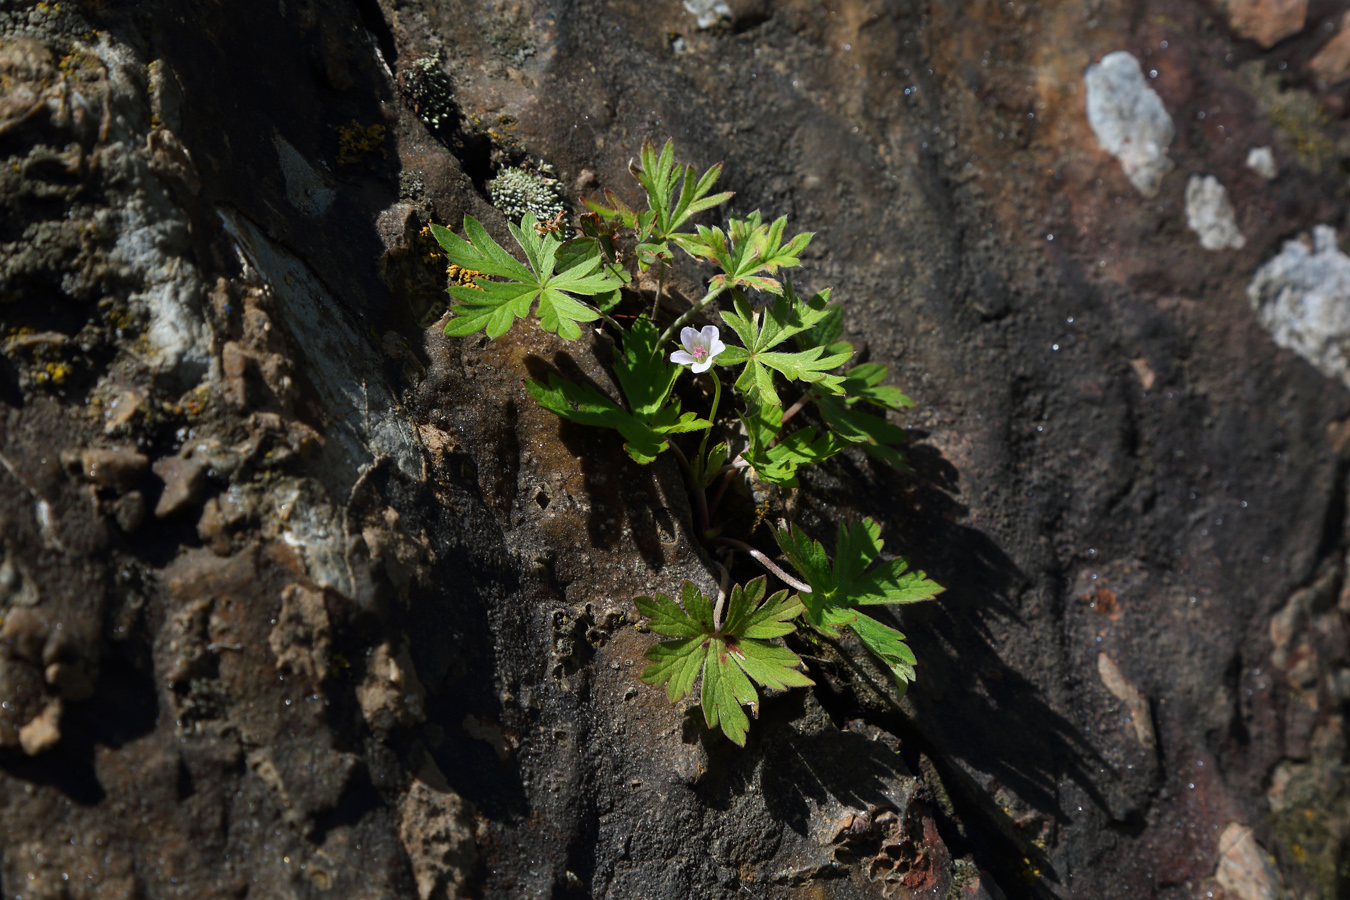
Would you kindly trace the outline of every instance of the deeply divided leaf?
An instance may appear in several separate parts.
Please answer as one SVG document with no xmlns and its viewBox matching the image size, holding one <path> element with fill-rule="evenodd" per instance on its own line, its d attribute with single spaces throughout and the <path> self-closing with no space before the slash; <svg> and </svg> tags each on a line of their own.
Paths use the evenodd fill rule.
<svg viewBox="0 0 1350 900">
<path fill-rule="evenodd" d="M 803 610 L 799 600 L 782 590 L 765 599 L 766 579 L 762 577 L 734 587 L 727 598 L 723 625 L 717 627 L 713 602 L 690 582 L 685 582 L 681 605 L 664 595 L 637 598 L 637 607 L 650 620 L 651 631 L 676 639 L 657 643 L 645 653 L 649 661 L 639 678 L 652 685 L 665 684 L 672 703 L 689 695 L 701 674 L 700 701 L 708 728 L 720 728 L 734 743 L 744 746 L 749 723 L 744 707 L 757 714 L 759 697 L 754 684 L 776 691 L 814 684 L 800 669 L 803 661 L 789 649 L 769 641 L 794 631 L 791 620 Z"/>
<path fill-rule="evenodd" d="M 901 633 L 858 610 L 857 606 L 908 603 L 931 599 L 944 589 L 918 571 L 909 571 L 906 559 L 895 558 L 869 569 L 880 556 L 883 545 L 878 524 L 869 518 L 859 523 L 839 526 L 835 557 L 832 565 L 823 546 L 795 525 L 775 530 L 774 534 L 781 550 L 813 591 L 801 595 L 808 622 L 830 635 L 838 626 L 848 625 L 891 670 L 900 686 L 913 678 L 914 658 Z"/>
<path fill-rule="evenodd" d="M 452 310 L 455 314 L 446 327 L 446 335 L 463 336 L 482 331 L 495 338 L 507 332 L 517 318 L 527 317 L 534 308 L 542 328 L 573 341 L 581 335 L 579 323 L 600 319 L 600 311 L 577 297 L 595 297 L 609 303 L 622 282 L 603 266 L 597 242 L 587 237 L 565 246 L 554 232 L 538 233 L 536 217 L 527 212 L 519 224 L 507 226 L 526 257 L 529 266 L 520 263 L 495 241 L 475 218 L 466 215 L 464 222 L 466 240 L 435 224 L 431 228 L 450 262 L 471 271 L 503 280 L 493 281 L 476 277 L 474 286 L 453 286 L 448 291 L 457 302 Z"/>
</svg>

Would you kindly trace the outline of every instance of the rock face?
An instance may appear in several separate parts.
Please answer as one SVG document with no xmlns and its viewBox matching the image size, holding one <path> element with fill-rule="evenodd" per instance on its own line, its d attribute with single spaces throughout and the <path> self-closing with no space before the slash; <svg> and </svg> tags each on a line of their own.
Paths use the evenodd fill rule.
<svg viewBox="0 0 1350 900">
<path fill-rule="evenodd" d="M 1207 3 L 638 2 L 154 0 L 55 3 L 15 0 L 0 11 L 0 895 L 19 897 L 686 898 L 1343 896 L 1349 828 L 1345 715 L 1350 699 L 1346 507 L 1350 419 L 1343 350 L 1346 263 L 1326 222 L 1343 222 L 1344 100 L 1323 88 L 1328 32 L 1302 34 L 1303 4 L 1228 4 L 1229 35 Z M 800 644 L 816 687 L 764 698 L 743 750 L 636 678 L 653 637 L 637 627 L 634 596 L 717 582 L 673 460 L 637 467 L 607 433 L 559 423 L 521 385 L 555 367 L 612 387 L 607 337 L 566 343 L 526 323 L 496 341 L 444 338 L 446 266 L 423 227 L 473 216 L 506 237 L 488 185 L 509 170 L 549 174 L 567 202 L 608 189 L 637 201 L 627 164 L 644 138 L 667 138 L 700 170 L 721 159 L 733 215 L 758 210 L 814 233 L 799 285 L 835 289 L 853 340 L 915 399 L 906 474 L 845 454 L 772 503 L 822 539 L 841 521 L 876 516 L 894 549 L 948 588 L 937 603 L 907 608 L 902 625 L 919 657 L 919 679 L 903 700 L 859 645 Z M 1242 254 L 1208 252 L 1187 227 L 1202 205 L 1211 219 L 1249 223 Z M 1246 167 L 1250 147 L 1274 147 L 1278 180 Z M 702 273 L 678 267 L 668 284 L 686 302 Z M 1213 176 L 1229 212 L 1194 191 Z"/>
</svg>

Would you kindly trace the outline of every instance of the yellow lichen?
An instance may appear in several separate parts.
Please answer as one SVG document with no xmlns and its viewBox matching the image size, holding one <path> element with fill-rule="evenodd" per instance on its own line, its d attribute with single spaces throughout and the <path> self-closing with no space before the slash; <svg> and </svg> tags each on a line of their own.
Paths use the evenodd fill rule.
<svg viewBox="0 0 1350 900">
<path fill-rule="evenodd" d="M 38 384 L 47 383 L 58 385 L 63 385 L 72 373 L 72 367 L 65 363 L 59 362 L 48 362 L 44 368 L 35 374 L 34 379 Z"/>
<path fill-rule="evenodd" d="M 447 273 L 450 285 L 481 289 L 474 279 L 485 278 L 484 274 L 475 270 L 463 268 L 455 264 L 450 264 L 447 269 Z"/>
<path fill-rule="evenodd" d="M 339 164 L 353 164 L 361 161 L 367 154 L 378 151 L 382 159 L 387 157 L 387 151 L 382 147 L 386 130 L 385 126 L 380 124 L 362 126 L 356 119 L 352 119 L 349 125 L 336 127 L 339 144 L 337 160 Z"/>
</svg>

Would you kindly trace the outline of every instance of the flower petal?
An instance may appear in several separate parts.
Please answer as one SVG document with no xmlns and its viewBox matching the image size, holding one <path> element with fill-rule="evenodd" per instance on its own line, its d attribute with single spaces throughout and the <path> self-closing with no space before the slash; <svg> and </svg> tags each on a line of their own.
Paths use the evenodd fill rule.
<svg viewBox="0 0 1350 900">
<path fill-rule="evenodd" d="M 686 350 L 692 350 L 696 346 L 701 344 L 699 331 L 690 326 L 685 326 L 681 331 L 680 339 L 682 344 Z"/>
<path fill-rule="evenodd" d="M 727 345 L 719 339 L 714 338 L 710 345 L 707 358 L 711 360 L 714 357 L 719 354 L 727 348 Z"/>
<path fill-rule="evenodd" d="M 712 364 L 712 360 L 709 358 L 700 363 L 696 363 L 691 367 L 691 371 L 696 374 L 702 373 L 708 370 Z"/>
<path fill-rule="evenodd" d="M 719 341 L 719 331 L 717 327 L 713 325 L 708 325 L 701 329 L 700 334 L 703 343 L 711 346 Z"/>
<path fill-rule="evenodd" d="M 690 354 L 684 350 L 677 350 L 672 353 L 670 357 L 671 362 L 681 365 L 694 365 L 696 361 Z"/>
</svg>

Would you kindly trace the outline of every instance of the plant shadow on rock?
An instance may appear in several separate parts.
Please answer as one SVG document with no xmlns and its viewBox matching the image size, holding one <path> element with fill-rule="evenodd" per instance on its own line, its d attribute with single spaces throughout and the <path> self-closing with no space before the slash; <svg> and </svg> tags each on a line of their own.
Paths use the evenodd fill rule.
<svg viewBox="0 0 1350 900">
<path fill-rule="evenodd" d="M 702 740 L 709 755 L 708 775 L 696 787 L 699 797 L 710 807 L 726 812 L 734 798 L 753 790 L 760 794 L 770 817 L 806 837 L 811 810 L 832 800 L 846 807 L 863 810 L 875 807 L 887 808 L 896 806 L 896 781 L 913 777 L 904 760 L 887 744 L 860 733 L 827 726 L 822 728 L 801 727 L 807 713 L 804 693 L 794 691 L 761 699 L 761 712 L 743 750 L 707 731 L 697 708 L 691 709 L 685 721 L 685 740 Z"/>
<path fill-rule="evenodd" d="M 915 472 L 903 475 L 881 465 L 841 457 L 833 472 L 837 482 L 813 484 L 806 517 L 823 539 L 840 512 L 862 505 L 866 512 L 881 511 L 888 551 L 901 554 L 947 589 L 935 601 L 906 607 L 902 618 L 887 608 L 868 612 L 910 636 L 919 658 L 920 674 L 905 698 L 914 711 L 906 715 L 894 701 L 893 679 L 858 646 L 845 647 L 853 658 L 845 660 L 852 672 L 829 674 L 820 663 L 812 665 L 817 697 L 837 723 L 860 715 L 902 738 L 901 755 L 917 773 L 929 759 L 956 807 L 956 822 L 939 815 L 939 829 L 955 855 L 972 852 L 978 864 L 998 874 L 1002 885 L 1018 884 L 1029 859 L 1048 882 L 1059 880 L 1046 855 L 1021 837 L 1010 816 L 971 775 L 970 769 L 1005 787 L 1035 811 L 1065 825 L 1070 819 L 1056 798 L 1059 783 L 1066 778 L 1078 784 L 1099 808 L 1109 812 L 1109 803 L 1092 776 L 1103 763 L 1078 728 L 1048 704 L 1037 687 L 1000 656 L 996 625 L 1031 629 L 1016 607 L 1016 598 L 1031 588 L 1031 580 L 991 537 L 962 523 L 968 510 L 953 498 L 959 486 L 959 472 L 936 448 L 920 443 L 925 434 L 913 430 L 905 454 Z M 1048 896 L 1039 881 L 1024 892 L 1028 896 Z"/>
<path fill-rule="evenodd" d="M 922 732 L 942 756 L 963 760 L 976 770 L 994 776 L 1033 808 L 1063 824 L 1069 818 L 1055 799 L 1056 786 L 1064 776 L 1074 780 L 1103 810 L 1110 808 L 1091 775 L 1100 760 L 1077 728 L 1045 702 L 1036 686 L 1000 657 L 994 621 L 1025 629 L 1031 627 L 1018 611 L 1014 598 L 1031 587 L 1029 579 L 988 535 L 959 523 L 968 510 L 951 498 L 960 473 L 933 447 L 911 444 L 907 454 L 917 478 L 886 476 L 872 481 L 885 509 L 900 510 L 919 505 L 921 518 L 886 517 L 901 548 L 948 590 L 935 601 L 906 609 L 905 619 L 919 646 L 941 650 L 946 661 L 925 666 L 911 693 Z M 1008 734 L 1019 734 L 1018 741 L 1007 741 Z"/>
<path fill-rule="evenodd" d="M 680 496 L 684 486 L 663 490 L 653 467 L 662 463 L 640 466 L 619 449 L 612 433 L 606 435 L 601 429 L 559 419 L 559 437 L 567 451 L 580 460 L 587 493 L 593 502 L 587 519 L 588 537 L 592 547 L 603 550 L 615 549 L 623 540 L 623 522 L 627 524 L 632 544 L 651 571 L 660 571 L 667 563 L 665 548 L 674 546 L 678 537 L 673 513 L 686 518 L 687 511 L 669 509 L 660 502 L 661 498 Z M 606 397 L 612 394 L 587 375 L 568 353 L 560 352 L 554 358 L 552 364 L 532 355 L 525 360 L 532 378 L 545 382 L 551 374 L 593 389 Z"/>
</svg>

